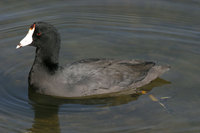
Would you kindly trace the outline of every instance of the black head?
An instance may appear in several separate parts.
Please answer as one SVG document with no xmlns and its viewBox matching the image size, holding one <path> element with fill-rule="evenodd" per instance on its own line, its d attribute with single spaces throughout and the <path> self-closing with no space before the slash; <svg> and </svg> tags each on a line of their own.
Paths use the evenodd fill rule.
<svg viewBox="0 0 200 133">
<path fill-rule="evenodd" d="M 28 33 L 20 42 L 17 46 L 16 48 L 20 48 L 26 46 L 32 46 L 36 47 L 36 51 L 35 64 L 41 64 L 39 65 L 44 66 L 49 69 L 47 70 L 53 71 L 57 69 L 58 67 L 58 60 L 60 45 L 60 36 L 54 26 L 48 23 L 44 22 L 34 22 L 30 27 Z"/>
<path fill-rule="evenodd" d="M 20 42 L 17 46 L 16 48 L 20 48 L 26 46 L 34 46 L 38 48 L 46 49 L 46 48 L 50 49 L 52 48 L 59 47 L 60 43 L 60 36 L 57 31 L 55 27 L 52 25 L 48 23 L 44 22 L 34 22 L 30 27 L 28 33 Z"/>
</svg>

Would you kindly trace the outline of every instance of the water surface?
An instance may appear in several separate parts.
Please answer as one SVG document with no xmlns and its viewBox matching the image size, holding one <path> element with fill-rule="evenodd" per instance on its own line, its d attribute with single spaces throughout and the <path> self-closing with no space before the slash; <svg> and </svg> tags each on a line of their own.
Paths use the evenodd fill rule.
<svg viewBox="0 0 200 133">
<path fill-rule="evenodd" d="M 200 19 L 199 15 L 200 9 L 200 2 L 196 0 L 185 1 L 171 0 L 101 0 L 76 0 L 60 1 L 52 0 L 45 2 L 41 0 L 29 1 L 22 0 L 20 1 L 1 1 L 0 4 L 0 73 L 0 131 L 9 133 L 34 132 L 43 133 L 41 132 L 63 133 L 67 132 L 74 133 L 84 132 L 125 133 L 178 133 L 199 132 L 200 114 L 200 89 L 199 91 L 200 57 Z M 28 95 L 28 84 L 27 82 L 28 74 L 33 62 L 35 49 L 32 47 L 27 47 L 17 50 L 15 48 L 17 44 L 25 35 L 29 27 L 35 21 L 45 21 L 55 25 L 62 37 L 60 59 L 61 65 L 75 61 L 80 59 L 93 57 L 123 59 L 138 59 L 156 61 L 162 64 L 169 64 L 172 68 L 169 72 L 162 76 L 161 78 L 171 82 L 161 86 L 160 81 L 153 85 L 147 87 L 146 89 L 153 89 L 145 95 L 137 96 L 133 95 L 110 98 L 83 100 L 62 100 L 55 98 L 40 95 L 32 96 Z M 149 94 L 155 96 L 166 108 L 149 98 Z M 166 96 L 168 99 L 162 100 L 160 99 Z"/>
</svg>

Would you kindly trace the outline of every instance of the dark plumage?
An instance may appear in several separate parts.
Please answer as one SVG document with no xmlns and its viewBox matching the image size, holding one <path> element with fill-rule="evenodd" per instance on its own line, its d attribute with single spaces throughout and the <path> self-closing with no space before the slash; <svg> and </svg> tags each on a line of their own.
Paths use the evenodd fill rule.
<svg viewBox="0 0 200 133">
<path fill-rule="evenodd" d="M 128 89 L 135 89 L 142 86 L 146 85 L 166 71 L 169 70 L 169 66 L 159 66 L 152 62 L 148 62 L 137 60 L 124 60 L 92 59 L 87 59 L 75 62 L 64 67 L 63 68 L 59 67 L 58 59 L 60 46 L 60 36 L 55 28 L 51 25 L 47 23 L 43 22 L 37 22 L 32 25 L 33 32 L 32 37 L 32 41 L 29 45 L 36 47 L 36 54 L 35 59 L 33 65 L 29 74 L 29 86 L 39 93 L 47 95 L 66 97 L 78 97 L 109 93 L 121 91 Z M 22 47 L 27 45 L 27 44 L 24 39 L 16 48 Z"/>
</svg>

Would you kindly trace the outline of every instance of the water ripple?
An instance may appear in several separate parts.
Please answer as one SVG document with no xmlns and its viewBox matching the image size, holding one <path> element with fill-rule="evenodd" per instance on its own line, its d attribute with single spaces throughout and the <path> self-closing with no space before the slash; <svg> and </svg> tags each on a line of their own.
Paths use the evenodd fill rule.
<svg viewBox="0 0 200 133">
<path fill-rule="evenodd" d="M 119 0 L 103 1 L 70 1 L 66 2 L 51 0 L 47 3 L 40 0 L 27 2 L 27 1 L 4 2 L 0 2 L 0 44 L 1 48 L 0 59 L 0 128 L 2 132 L 24 132 L 33 131 L 43 132 L 43 127 L 50 130 L 44 132 L 66 132 L 64 131 L 79 132 L 146 132 L 166 131 L 166 127 L 169 127 L 168 131 L 194 131 L 199 129 L 198 123 L 199 123 L 198 113 L 199 97 L 198 85 L 200 52 L 199 43 L 200 39 L 199 18 L 200 2 L 193 0 L 189 2 L 185 1 L 156 1 L 123 1 Z M 170 109 L 175 110 L 176 115 L 168 114 L 157 104 L 149 100 L 148 95 L 141 96 L 138 100 L 132 97 L 120 97 L 115 99 L 75 100 L 58 100 L 41 96 L 37 96 L 35 101 L 31 101 L 28 96 L 28 90 L 27 77 L 33 61 L 35 49 L 29 47 L 15 51 L 15 46 L 26 33 L 28 28 L 34 21 L 46 21 L 51 23 L 56 26 L 61 34 L 62 39 L 61 60 L 64 63 L 76 59 L 80 59 L 90 57 L 98 57 L 128 59 L 136 58 L 148 60 L 157 60 L 162 64 L 166 63 L 172 65 L 172 70 L 163 77 L 171 80 L 172 84 L 168 86 L 155 88 L 151 93 L 160 97 L 173 94 L 175 97 L 166 102 Z M 181 130 L 184 125 L 185 129 Z"/>
</svg>

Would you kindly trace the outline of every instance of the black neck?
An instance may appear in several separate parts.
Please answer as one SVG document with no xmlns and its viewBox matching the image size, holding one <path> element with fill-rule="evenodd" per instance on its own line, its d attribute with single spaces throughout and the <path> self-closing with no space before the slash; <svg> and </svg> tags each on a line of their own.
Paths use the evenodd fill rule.
<svg viewBox="0 0 200 133">
<path fill-rule="evenodd" d="M 48 49 L 48 50 L 40 48 L 37 48 L 36 50 L 36 54 L 34 63 L 32 69 L 34 69 L 34 66 L 38 67 L 42 67 L 47 70 L 50 74 L 54 74 L 57 69 L 58 71 L 59 65 L 58 61 L 59 59 L 59 49 L 57 50 L 53 49 L 55 50 L 52 50 Z"/>
</svg>

